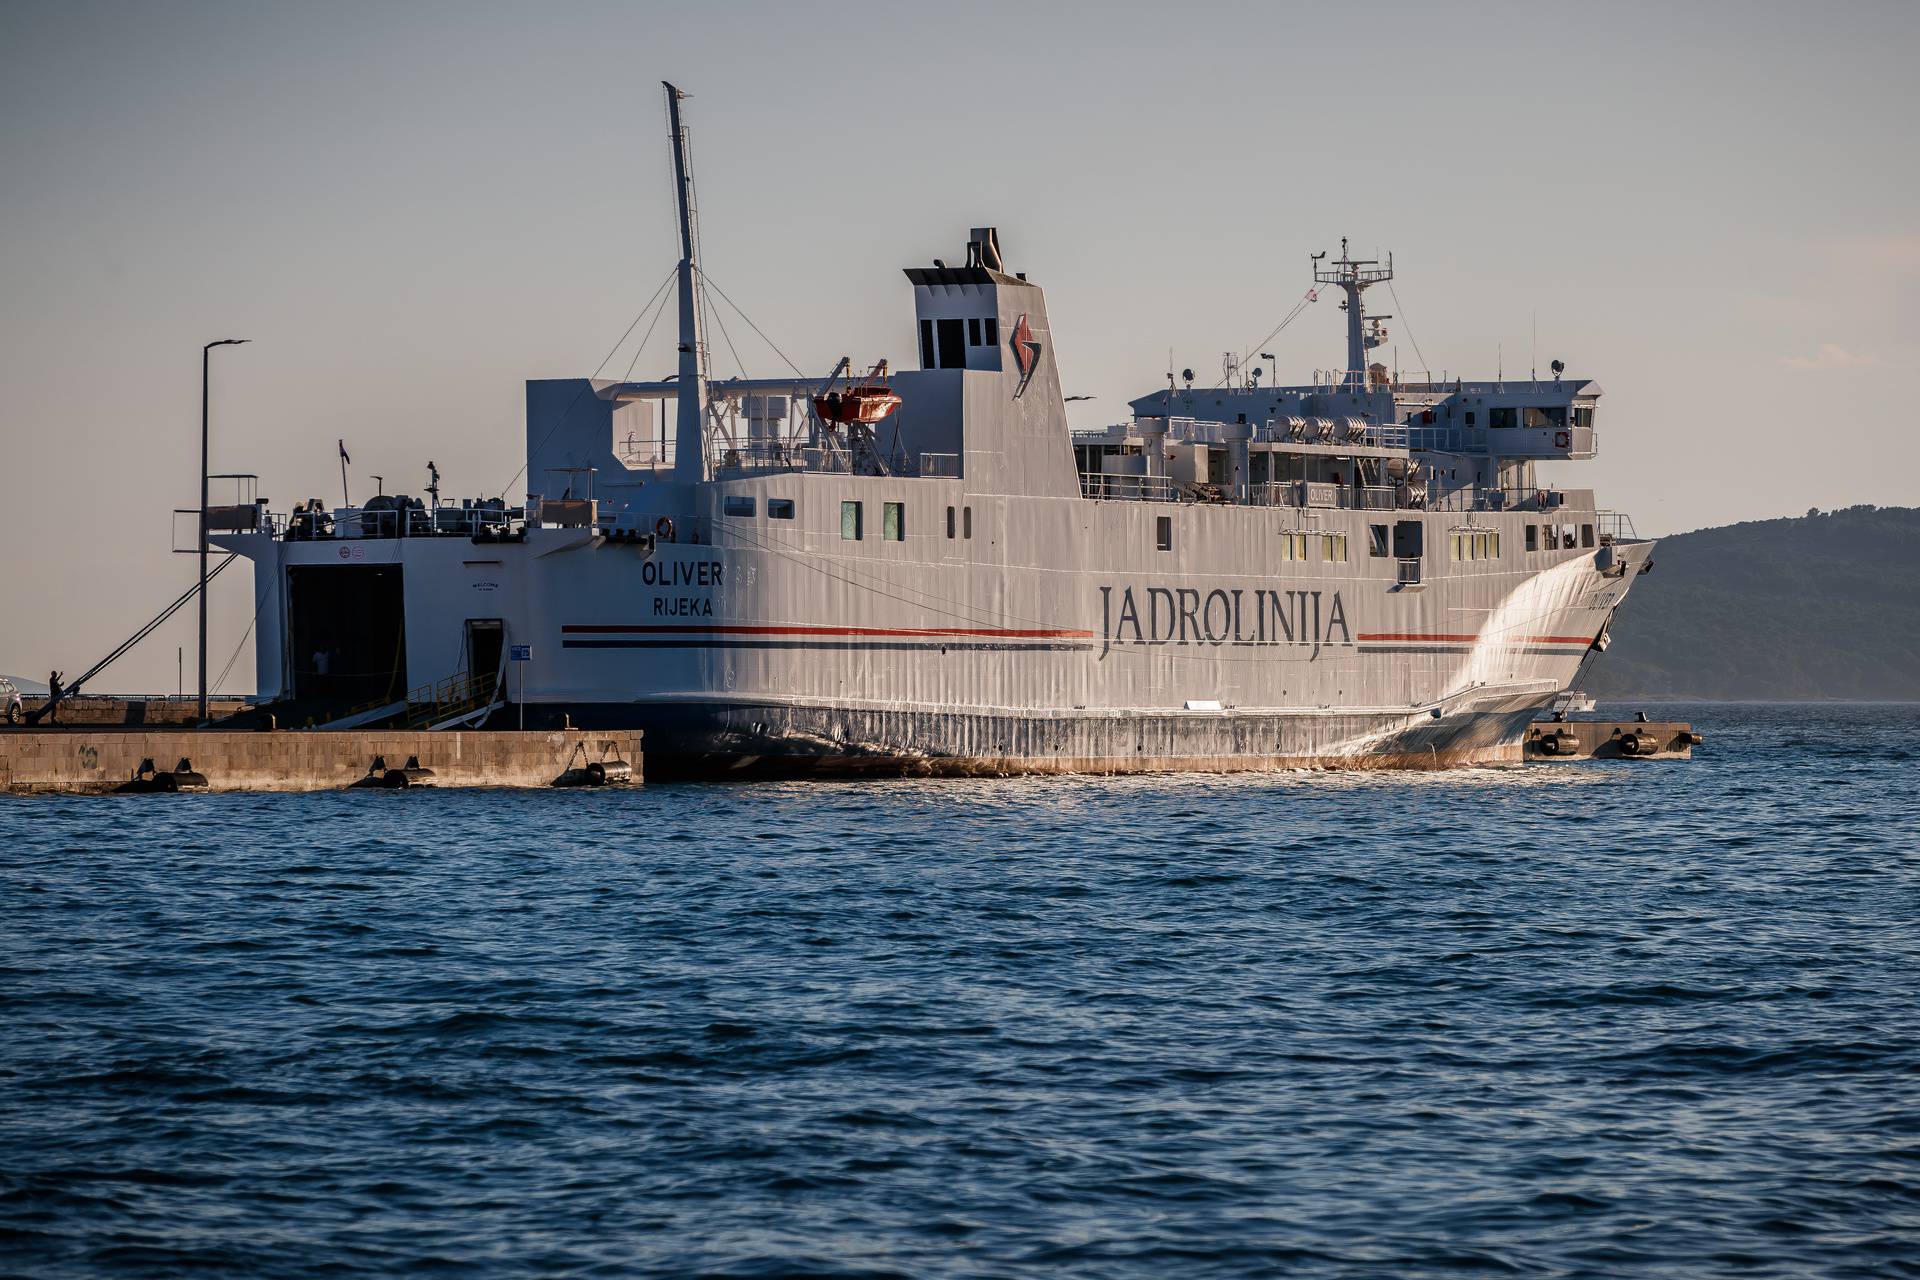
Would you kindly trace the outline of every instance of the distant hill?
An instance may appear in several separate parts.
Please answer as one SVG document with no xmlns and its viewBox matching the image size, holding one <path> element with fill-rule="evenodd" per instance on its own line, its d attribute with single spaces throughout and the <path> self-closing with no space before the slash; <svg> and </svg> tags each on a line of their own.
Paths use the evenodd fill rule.
<svg viewBox="0 0 1920 1280">
<path fill-rule="evenodd" d="M 1611 645 L 1588 678 L 1587 691 L 1604 698 L 1661 697 L 1743 700 L 1843 699 L 1920 701 L 1920 509 L 1864 507 L 1707 529 L 1660 539 L 1653 572 L 1637 581 L 1615 620 Z"/>
</svg>

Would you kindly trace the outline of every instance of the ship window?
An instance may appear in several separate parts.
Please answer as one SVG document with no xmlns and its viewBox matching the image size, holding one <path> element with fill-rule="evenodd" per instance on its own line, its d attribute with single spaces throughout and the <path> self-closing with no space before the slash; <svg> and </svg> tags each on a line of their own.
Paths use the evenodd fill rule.
<svg viewBox="0 0 1920 1280">
<path fill-rule="evenodd" d="M 1545 407 L 1528 407 L 1523 410 L 1523 425 L 1530 428 L 1555 428 L 1564 427 L 1566 423 L 1566 406 L 1547 406 Z"/>
<path fill-rule="evenodd" d="M 934 339 L 934 327 L 932 319 L 921 319 L 920 324 L 921 364 L 922 369 L 931 369 L 937 367 Z"/>
<path fill-rule="evenodd" d="M 1450 545 L 1453 562 L 1461 562 L 1465 557 L 1463 544 L 1465 536 L 1457 531 L 1450 535 Z"/>
<path fill-rule="evenodd" d="M 1156 546 L 1159 551 L 1166 552 L 1172 550 L 1172 521 L 1170 516 L 1158 516 L 1156 520 Z"/>
<path fill-rule="evenodd" d="M 1525 527 L 1524 533 L 1525 551 L 1532 552 L 1539 550 L 1538 531 L 1537 526 L 1529 524 Z"/>
<path fill-rule="evenodd" d="M 1468 410 L 1464 411 L 1464 425 L 1470 428 L 1475 426 L 1476 418 L 1475 410 Z"/>
<path fill-rule="evenodd" d="M 795 518 L 795 502 L 790 499 L 779 499 L 769 498 L 767 505 L 767 516 L 771 519 L 785 519 L 790 520 Z"/>
<path fill-rule="evenodd" d="M 1389 556 L 1389 549 L 1388 526 L 1384 524 L 1370 524 L 1368 528 L 1370 557 L 1383 558 Z"/>
<path fill-rule="evenodd" d="M 1488 550 L 1488 557 L 1497 559 L 1500 555 L 1500 534 L 1498 530 L 1490 532 L 1487 536 Z"/>
<path fill-rule="evenodd" d="M 1590 406 L 1575 406 L 1574 411 L 1574 425 L 1579 428 L 1591 429 L 1593 424 L 1594 408 Z"/>
<path fill-rule="evenodd" d="M 982 337 L 981 322 L 978 317 L 968 319 L 969 344 L 975 346 L 982 345 Z"/>
<path fill-rule="evenodd" d="M 1512 407 L 1496 407 L 1489 410 L 1489 427 L 1494 428 L 1510 428 L 1516 426 L 1516 409 Z"/>
<path fill-rule="evenodd" d="M 726 496 L 723 501 L 723 511 L 726 516 L 733 517 L 753 517 L 756 512 L 756 503 L 754 498 L 750 496 Z"/>
<path fill-rule="evenodd" d="M 903 541 L 905 529 L 904 504 L 900 502 L 885 502 L 883 506 L 883 540 Z"/>
<path fill-rule="evenodd" d="M 997 317 L 988 317 L 984 320 L 985 332 L 985 345 L 996 346 L 998 342 L 997 331 Z"/>
<path fill-rule="evenodd" d="M 1347 558 L 1347 534 L 1322 534 L 1322 560 L 1329 562 L 1345 562 Z"/>
<path fill-rule="evenodd" d="M 960 318 L 938 319 L 936 326 L 941 368 L 965 368 L 966 362 L 964 321 Z"/>
<path fill-rule="evenodd" d="M 973 523 L 971 506 L 962 508 L 962 525 L 963 539 L 970 540 L 973 536 Z"/>
<path fill-rule="evenodd" d="M 863 537 L 862 520 L 862 504 L 857 501 L 842 501 L 841 506 L 841 537 L 845 540 L 859 540 Z"/>
<path fill-rule="evenodd" d="M 950 540 L 956 537 L 956 508 L 949 505 L 946 509 L 946 537 Z"/>
<path fill-rule="evenodd" d="M 1581 546 L 1589 549 L 1595 545 L 1594 526 L 1590 524 L 1584 524 L 1580 526 Z"/>
</svg>

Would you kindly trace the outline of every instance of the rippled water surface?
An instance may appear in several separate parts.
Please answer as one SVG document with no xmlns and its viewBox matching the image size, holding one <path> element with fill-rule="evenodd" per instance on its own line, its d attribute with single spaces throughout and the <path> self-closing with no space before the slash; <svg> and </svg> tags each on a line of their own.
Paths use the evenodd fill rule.
<svg viewBox="0 0 1920 1280">
<path fill-rule="evenodd" d="M 624 793 L 387 793 L 0 800 L 0 1271 L 24 1275 L 1342 1275 L 1920 1275 L 1920 803 L 1915 800 L 1920 708 L 1684 707 L 1709 738 L 1693 764 L 1641 762 L 1409 776 L 1315 775 L 648 787 Z"/>
</svg>

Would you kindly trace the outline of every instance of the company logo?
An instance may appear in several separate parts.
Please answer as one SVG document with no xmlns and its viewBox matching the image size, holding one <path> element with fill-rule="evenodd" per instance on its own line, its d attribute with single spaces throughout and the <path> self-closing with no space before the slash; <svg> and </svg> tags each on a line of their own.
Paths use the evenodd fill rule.
<svg viewBox="0 0 1920 1280">
<path fill-rule="evenodd" d="M 1100 586 L 1102 621 L 1102 658 L 1114 647 L 1137 645 L 1309 646 L 1309 660 L 1317 658 L 1324 647 L 1355 645 L 1340 592 L 1254 589 L 1216 589 L 1206 592 L 1195 589 L 1151 586 L 1137 592 L 1134 586 Z"/>
<path fill-rule="evenodd" d="M 1037 370 L 1043 346 L 1034 336 L 1028 322 L 1028 316 L 1023 313 L 1014 326 L 1010 342 L 1016 365 L 1022 376 L 1014 398 L 1020 398 Z"/>
</svg>

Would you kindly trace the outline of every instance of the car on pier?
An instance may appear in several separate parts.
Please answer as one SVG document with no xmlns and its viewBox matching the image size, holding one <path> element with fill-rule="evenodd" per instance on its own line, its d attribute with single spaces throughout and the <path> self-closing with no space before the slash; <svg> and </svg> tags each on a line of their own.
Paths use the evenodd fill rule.
<svg viewBox="0 0 1920 1280">
<path fill-rule="evenodd" d="M 17 687 L 4 676 L 0 676 L 0 706 L 3 706 L 5 722 L 10 725 L 19 725 L 24 720 L 24 711 L 22 697 Z"/>
</svg>

